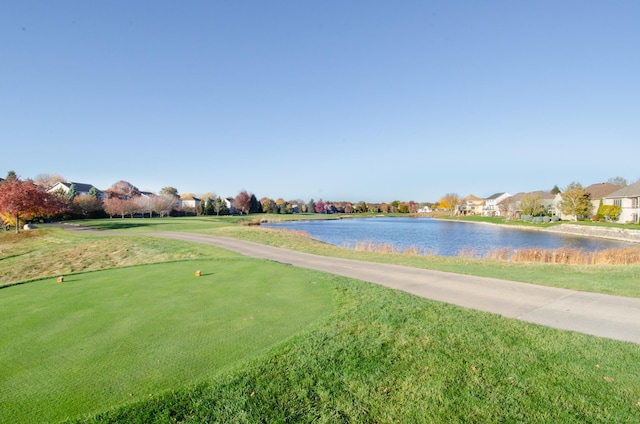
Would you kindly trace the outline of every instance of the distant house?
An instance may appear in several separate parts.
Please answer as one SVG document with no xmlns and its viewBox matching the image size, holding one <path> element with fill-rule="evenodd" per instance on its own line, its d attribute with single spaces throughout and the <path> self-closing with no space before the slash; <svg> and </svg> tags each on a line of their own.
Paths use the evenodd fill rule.
<svg viewBox="0 0 640 424">
<path fill-rule="evenodd" d="M 180 201 L 180 207 L 184 209 L 193 209 L 191 210 L 197 211 L 198 208 L 201 202 L 201 199 L 197 198 L 194 196 L 186 198 L 181 198 Z"/>
<path fill-rule="evenodd" d="M 609 195 L 622 188 L 618 185 L 616 185 L 609 183 L 604 182 L 600 183 L 593 184 L 585 188 L 585 190 L 589 195 L 592 205 L 592 209 L 589 215 L 590 216 L 597 214 L 601 200 L 604 205 L 604 199 Z"/>
<path fill-rule="evenodd" d="M 546 191 L 536 191 L 529 194 L 536 195 L 540 197 L 542 206 L 545 210 L 545 213 L 550 216 L 554 216 L 559 214 L 559 210 L 557 201 L 558 201 L 557 195 Z"/>
<path fill-rule="evenodd" d="M 481 215 L 483 212 L 485 204 L 485 200 L 474 195 L 471 194 L 460 200 L 458 207 L 459 214 L 464 215 Z"/>
<path fill-rule="evenodd" d="M 71 189 L 72 184 L 75 188 L 78 195 L 81 196 L 89 195 L 90 192 L 93 188 L 98 194 L 99 198 L 103 198 L 103 192 L 94 186 L 90 184 L 74 182 L 58 182 L 46 191 L 50 193 L 55 193 L 59 192 L 64 194 L 68 194 Z"/>
<path fill-rule="evenodd" d="M 485 204 L 483 212 L 483 215 L 488 216 L 502 216 L 503 211 L 501 212 L 498 204 L 507 198 L 511 196 L 508 192 L 502 192 L 500 193 L 496 193 L 489 197 L 485 199 Z"/>
<path fill-rule="evenodd" d="M 221 198 L 225 202 L 227 209 L 228 209 L 230 214 L 234 214 L 235 213 L 235 209 L 234 205 L 235 203 L 235 199 L 232 197 Z"/>
<path fill-rule="evenodd" d="M 500 211 L 500 215 L 508 219 L 520 219 L 520 207 L 522 196 L 526 193 L 521 192 L 516 194 L 509 196 L 503 199 L 496 203 L 496 208 Z"/>
<path fill-rule="evenodd" d="M 603 200 L 603 204 L 608 205 L 616 205 L 621 207 L 621 213 L 618 222 L 639 224 L 640 215 L 640 181 L 635 183 L 622 188 L 607 195 Z"/>
<path fill-rule="evenodd" d="M 419 213 L 430 213 L 434 210 L 427 205 L 425 205 L 423 206 L 416 211 Z"/>
<path fill-rule="evenodd" d="M 557 200 L 556 195 L 545 191 L 534 191 L 527 193 L 521 192 L 503 199 L 496 206 L 504 216 L 510 219 L 520 219 L 522 214 L 521 207 L 522 198 L 526 195 L 538 197 L 544 210 L 544 213 L 552 216 L 557 214 Z"/>
</svg>

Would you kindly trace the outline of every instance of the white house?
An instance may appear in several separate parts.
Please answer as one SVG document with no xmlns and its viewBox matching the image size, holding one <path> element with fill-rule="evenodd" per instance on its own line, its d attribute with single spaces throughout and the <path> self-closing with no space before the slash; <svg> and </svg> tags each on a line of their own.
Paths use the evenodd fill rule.
<svg viewBox="0 0 640 424">
<path fill-rule="evenodd" d="M 511 196 L 508 192 L 502 192 L 500 193 L 496 193 L 489 197 L 485 199 L 485 205 L 483 215 L 488 216 L 501 216 L 501 212 L 497 205 L 505 199 Z"/>
<path fill-rule="evenodd" d="M 191 209 L 195 211 L 197 211 L 201 201 L 200 199 L 193 196 L 191 197 L 183 198 L 180 199 L 180 203 L 179 206 L 184 209 Z"/>
<path fill-rule="evenodd" d="M 71 189 L 71 185 L 75 186 L 75 190 L 79 196 L 89 195 L 90 190 L 94 188 L 97 192 L 99 197 L 102 198 L 103 193 L 98 189 L 94 186 L 90 184 L 74 182 L 58 182 L 46 191 L 52 193 L 61 192 L 67 194 Z"/>
<path fill-rule="evenodd" d="M 621 207 L 621 213 L 618 221 L 624 223 L 634 223 L 638 225 L 640 217 L 640 181 L 622 188 L 606 196 L 603 200 L 603 204 L 608 205 L 616 205 Z"/>
</svg>

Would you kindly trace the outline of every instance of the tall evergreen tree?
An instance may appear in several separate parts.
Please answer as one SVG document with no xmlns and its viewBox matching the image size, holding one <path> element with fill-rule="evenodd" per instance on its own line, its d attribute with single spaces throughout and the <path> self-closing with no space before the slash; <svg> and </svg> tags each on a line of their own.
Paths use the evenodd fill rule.
<svg viewBox="0 0 640 424">
<path fill-rule="evenodd" d="M 212 201 L 211 198 L 207 198 L 205 203 L 204 214 L 209 216 L 214 214 L 214 206 Z"/>
<path fill-rule="evenodd" d="M 73 200 L 78 194 L 75 184 L 72 183 L 67 193 L 67 197 L 69 200 Z"/>
<path fill-rule="evenodd" d="M 94 187 L 91 187 L 91 188 L 88 193 L 91 196 L 95 197 L 96 199 L 100 200 L 100 194 L 98 190 Z"/>
</svg>

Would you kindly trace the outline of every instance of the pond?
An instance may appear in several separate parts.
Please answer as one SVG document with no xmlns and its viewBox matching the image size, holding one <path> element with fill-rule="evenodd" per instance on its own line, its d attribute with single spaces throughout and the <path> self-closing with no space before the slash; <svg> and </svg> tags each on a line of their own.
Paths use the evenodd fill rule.
<svg viewBox="0 0 640 424">
<path fill-rule="evenodd" d="M 403 251 L 408 248 L 416 248 L 422 254 L 430 254 L 442 256 L 458 256 L 463 250 L 476 256 L 482 256 L 491 251 L 504 248 L 512 250 L 518 249 L 539 248 L 547 249 L 572 248 L 593 251 L 615 248 L 630 247 L 632 243 L 521 229 L 504 226 L 422 218 L 378 217 L 374 218 L 357 218 L 326 220 L 292 221 L 279 223 L 262 224 L 271 227 L 303 231 L 313 238 L 340 247 L 355 248 L 363 243 L 381 247 L 390 246 Z"/>
</svg>

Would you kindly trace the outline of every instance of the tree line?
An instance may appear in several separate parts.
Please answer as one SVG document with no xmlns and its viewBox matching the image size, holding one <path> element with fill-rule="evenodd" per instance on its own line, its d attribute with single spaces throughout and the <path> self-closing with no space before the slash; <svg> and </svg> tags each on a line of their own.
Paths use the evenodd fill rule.
<svg viewBox="0 0 640 424">
<path fill-rule="evenodd" d="M 4 225 L 15 226 L 17 232 L 20 225 L 26 222 L 59 219 L 113 217 L 161 217 L 181 215 L 217 215 L 270 213 L 271 214 L 316 213 L 326 214 L 341 213 L 416 213 L 420 205 L 414 201 L 402 202 L 398 200 L 387 203 L 378 203 L 314 200 L 309 201 L 276 199 L 262 197 L 259 201 L 254 194 L 243 190 L 234 197 L 223 198 L 212 193 L 206 193 L 197 198 L 191 193 L 180 195 L 175 187 L 164 187 L 157 194 L 143 192 L 129 182 L 121 180 L 102 192 L 93 187 L 84 195 L 80 195 L 74 183 L 70 183 L 58 175 L 40 175 L 35 179 L 21 179 L 14 171 L 9 171 L 5 179 L 0 179 L 0 219 Z M 65 183 L 65 188 L 52 192 L 47 191 L 59 182 Z M 197 200 L 197 207 L 186 204 Z"/>
</svg>

